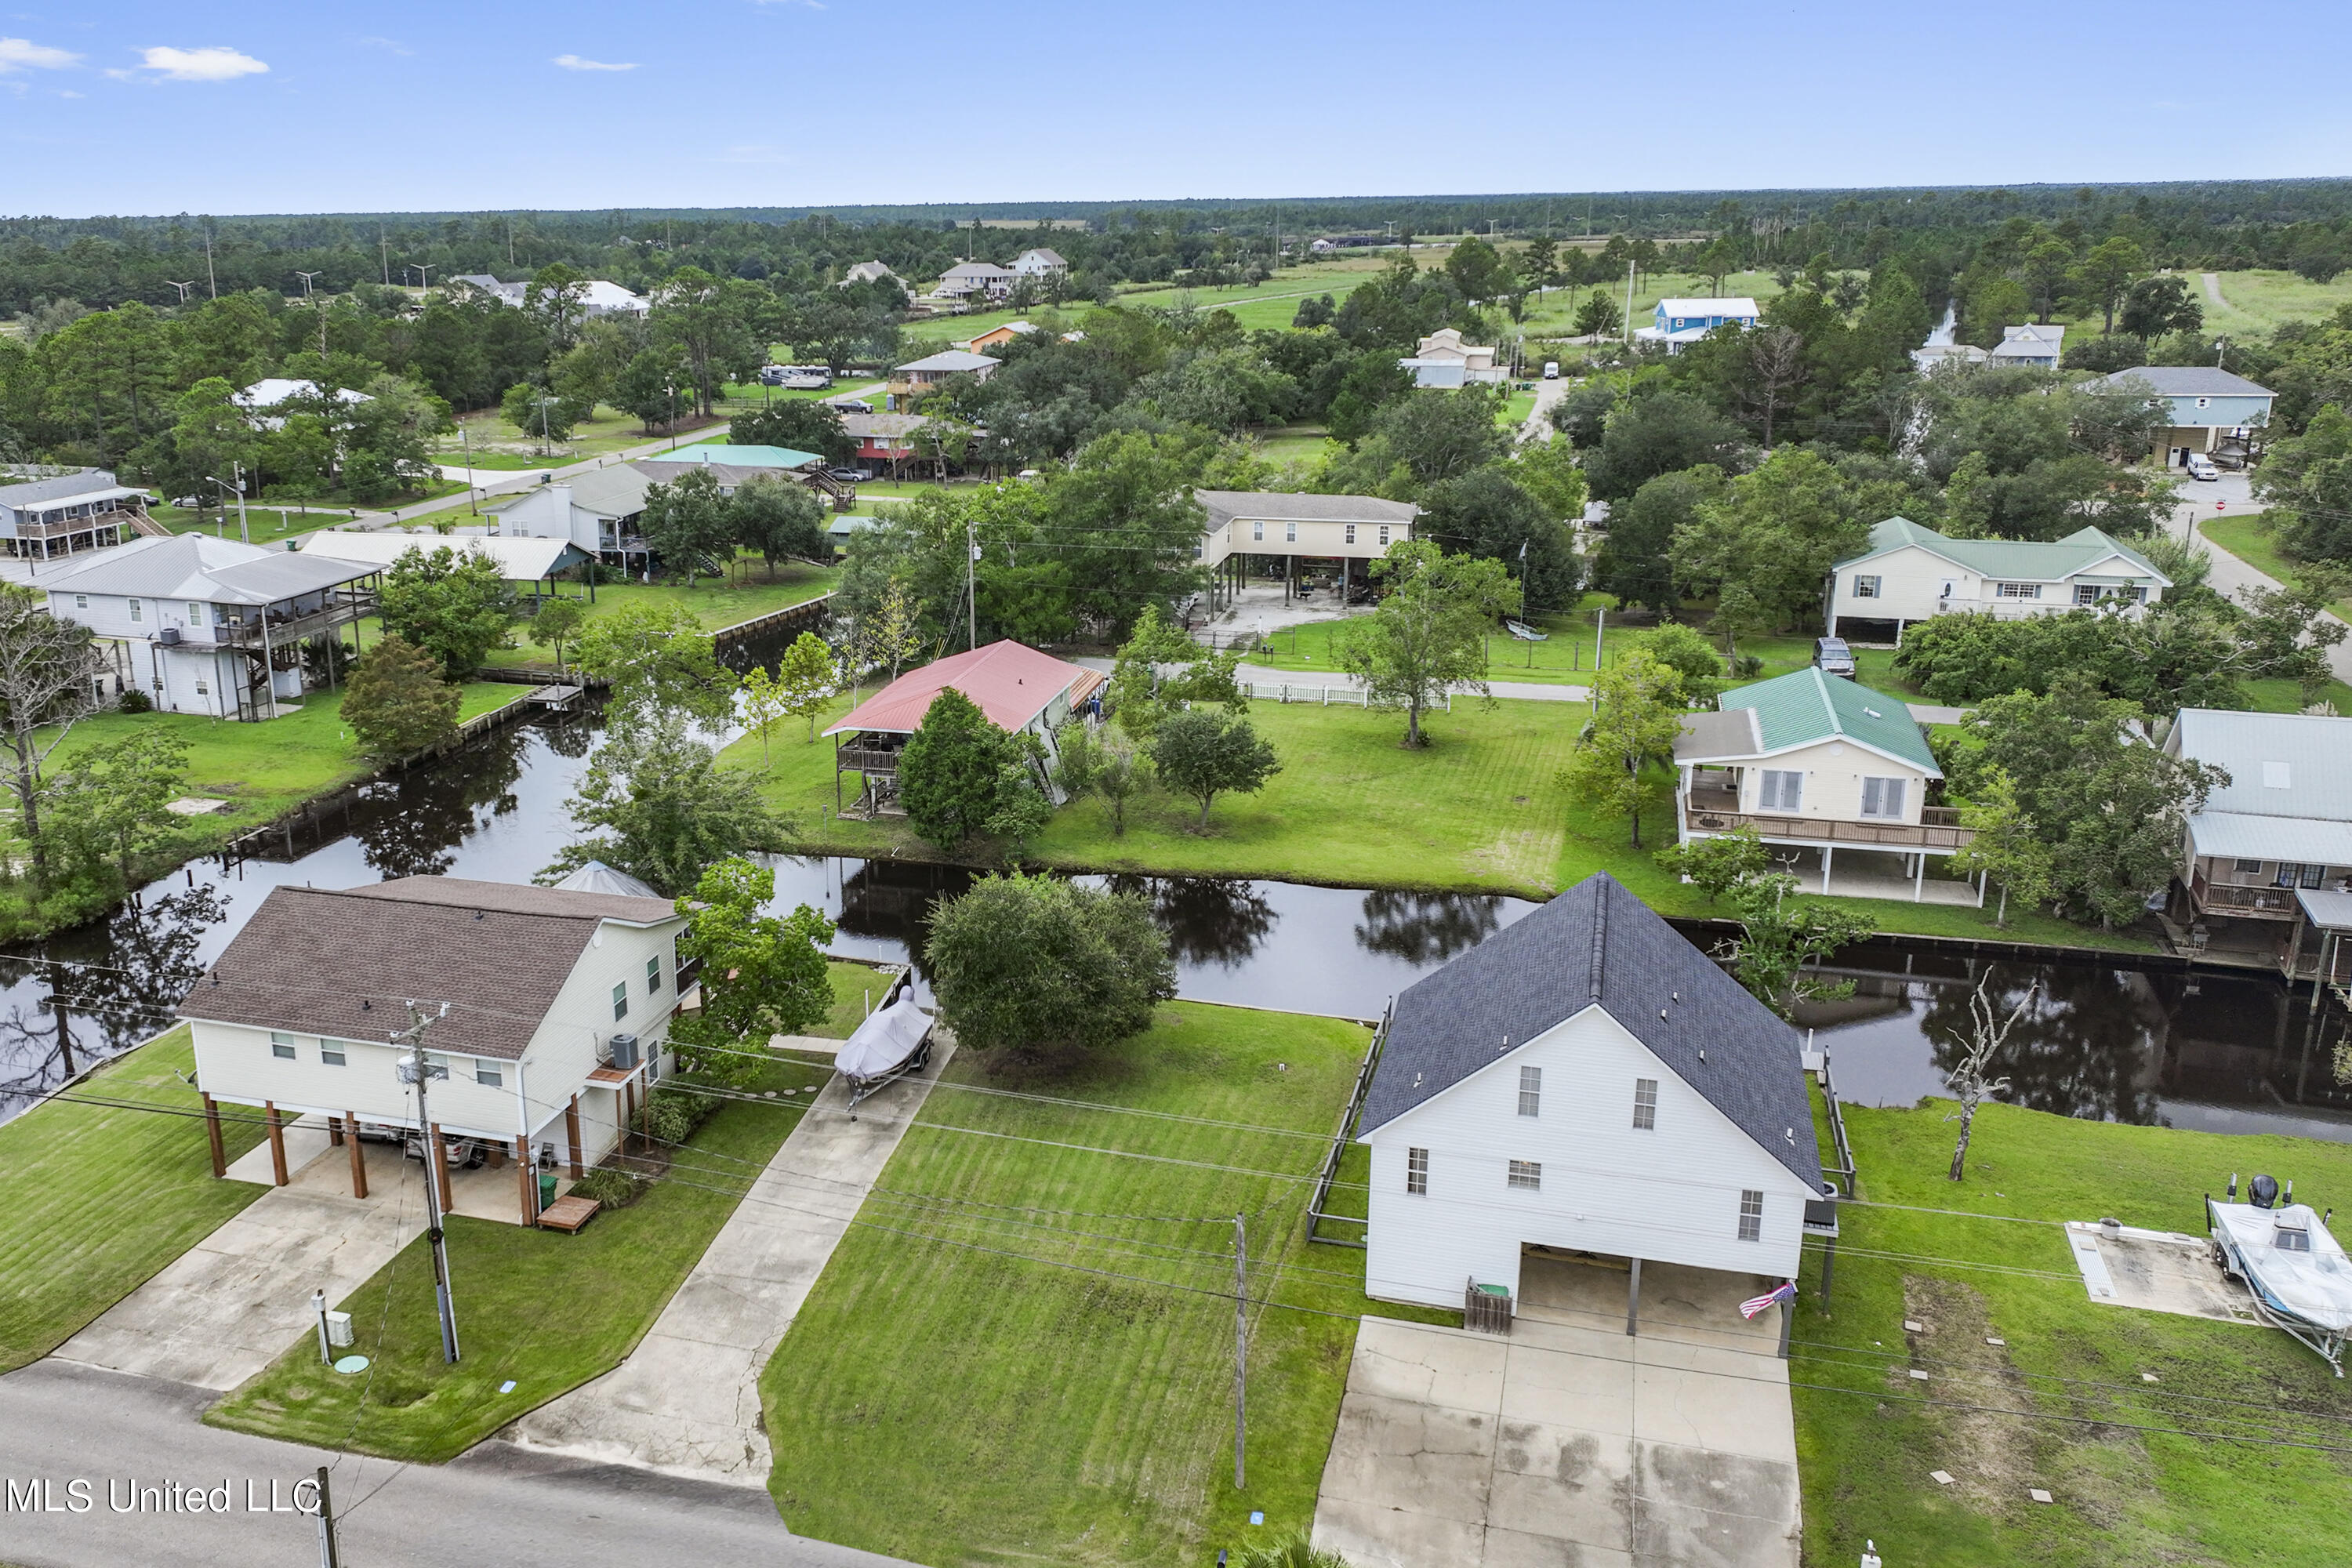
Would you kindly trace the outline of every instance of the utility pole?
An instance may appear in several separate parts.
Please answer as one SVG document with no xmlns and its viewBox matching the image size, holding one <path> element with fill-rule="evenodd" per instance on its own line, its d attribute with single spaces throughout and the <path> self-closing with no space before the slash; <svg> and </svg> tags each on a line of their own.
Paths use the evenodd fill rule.
<svg viewBox="0 0 2352 1568">
<path fill-rule="evenodd" d="M 428 1108 L 427 1085 L 432 1079 L 447 1079 L 447 1067 L 430 1063 L 422 1047 L 427 1027 L 446 1015 L 449 1004 L 443 1002 L 436 1013 L 427 1015 L 415 1001 L 406 1004 L 411 1021 L 409 1027 L 390 1035 L 391 1045 L 407 1044 L 413 1054 L 398 1062 L 397 1074 L 401 1082 L 413 1085 L 416 1090 L 420 1132 L 424 1142 L 428 1226 L 445 1361 L 454 1365 L 460 1358 L 446 1248 L 441 1174 L 444 1165 Z"/>
<path fill-rule="evenodd" d="M 323 303 L 317 300 L 315 297 L 312 283 L 316 277 L 322 275 L 321 270 L 306 271 L 296 269 L 295 275 L 301 279 L 305 289 L 305 299 L 312 301 L 319 313 L 318 321 L 320 357 L 323 363 L 327 353 L 324 311 Z"/>
<path fill-rule="evenodd" d="M 217 289 L 215 272 L 213 250 L 213 235 L 208 225 L 205 241 L 205 252 L 207 267 L 207 284 L 209 296 L 214 299 L 217 299 Z"/>
<path fill-rule="evenodd" d="M 968 607 L 968 649 L 976 649 L 976 564 L 981 555 L 981 549 L 976 541 L 976 521 L 967 519 L 968 551 L 967 575 Z"/>
<path fill-rule="evenodd" d="M 1631 315 L 1634 277 L 1634 262 L 1629 258 L 1624 317 L 1622 327 L 1622 341 L 1629 343 L 1631 332 Z"/>
<path fill-rule="evenodd" d="M 1247 1297 L 1245 1258 L 1246 1246 L 1244 1215 L 1237 1212 L 1235 1218 L 1235 1351 L 1234 1390 L 1235 1395 L 1234 1484 L 1237 1490 L 1244 1488 L 1245 1383 L 1247 1347 Z"/>
<path fill-rule="evenodd" d="M 240 524 L 240 537 L 242 542 L 250 543 L 250 538 L 247 508 L 247 484 L 242 476 L 241 460 L 233 459 L 233 474 L 235 478 Z"/>
<path fill-rule="evenodd" d="M 184 306 L 187 303 L 189 292 L 194 287 L 194 281 L 165 280 L 167 284 L 178 289 L 180 295 L 179 303 Z"/>
<path fill-rule="evenodd" d="M 320 1466 L 316 1470 L 317 1500 L 317 1514 L 321 1568 L 341 1568 L 335 1521 L 330 1494 L 330 1467 Z"/>
</svg>

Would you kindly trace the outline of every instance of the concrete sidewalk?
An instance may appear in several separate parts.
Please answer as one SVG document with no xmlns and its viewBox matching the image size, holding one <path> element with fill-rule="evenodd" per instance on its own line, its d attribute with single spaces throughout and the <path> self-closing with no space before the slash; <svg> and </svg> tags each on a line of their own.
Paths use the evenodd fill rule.
<svg viewBox="0 0 2352 1568">
<path fill-rule="evenodd" d="M 522 1447 L 747 1488 L 765 1487 L 772 1454 L 762 1423 L 758 1380 L 955 1047 L 942 1028 L 935 1034 L 931 1065 L 922 1076 L 900 1080 L 871 1097 L 853 1120 L 845 1079 L 832 1079 L 771 1161 L 646 1337 L 619 1368 L 520 1418 L 500 1436 Z"/>
</svg>

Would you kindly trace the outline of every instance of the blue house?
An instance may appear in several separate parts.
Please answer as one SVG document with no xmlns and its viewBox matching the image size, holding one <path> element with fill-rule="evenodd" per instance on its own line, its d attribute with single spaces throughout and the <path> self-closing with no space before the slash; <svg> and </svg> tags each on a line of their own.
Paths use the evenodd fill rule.
<svg viewBox="0 0 2352 1568">
<path fill-rule="evenodd" d="M 1727 322 L 1752 329 L 1760 318 L 1755 300 L 1745 297 L 1720 298 L 1663 298 L 1654 308 L 1653 326 L 1636 330 L 1634 336 L 1643 341 L 1666 343 L 1670 352 L 1677 352 L 1682 345 L 1700 340 L 1708 331 Z"/>
<path fill-rule="evenodd" d="M 2171 467 L 2184 467 L 2192 451 L 2216 456 L 2224 466 L 2240 466 L 2250 454 L 2255 433 L 2268 424 L 2275 394 L 2252 381 L 2214 366 L 2143 366 L 2118 372 L 2101 379 L 2107 386 L 2152 394 L 2168 405 L 2168 426 L 2153 432 L 2151 458 Z"/>
</svg>

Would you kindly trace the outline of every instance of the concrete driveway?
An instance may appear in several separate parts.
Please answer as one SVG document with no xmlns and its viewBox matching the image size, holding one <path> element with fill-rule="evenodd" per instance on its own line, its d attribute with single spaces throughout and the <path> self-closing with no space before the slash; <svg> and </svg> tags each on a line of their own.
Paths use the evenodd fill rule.
<svg viewBox="0 0 2352 1568">
<path fill-rule="evenodd" d="M 1776 1355 L 1777 1311 L 1741 1326 L 1733 1304 L 1749 1284 L 1743 1279 L 1645 1266 L 1643 1334 L 1623 1333 L 1622 1273 L 1587 1290 L 1554 1291 L 1556 1300 L 1616 1300 L 1613 1308 L 1541 1306 L 1532 1287 L 1509 1338 L 1376 1318 L 1364 1319 L 1316 1514 L 1315 1544 L 1341 1552 L 1359 1568 L 1794 1568 L 1799 1560 L 1800 1496 L 1787 1367 Z"/>
<path fill-rule="evenodd" d="M 952 1034 L 941 1027 L 935 1037 L 930 1067 L 877 1092 L 851 1115 L 845 1079 L 829 1079 L 643 1340 L 618 1368 L 519 1419 L 501 1436 L 524 1447 L 747 1488 L 764 1488 L 772 1460 L 758 1386 L 760 1376 L 954 1049 Z"/>
</svg>

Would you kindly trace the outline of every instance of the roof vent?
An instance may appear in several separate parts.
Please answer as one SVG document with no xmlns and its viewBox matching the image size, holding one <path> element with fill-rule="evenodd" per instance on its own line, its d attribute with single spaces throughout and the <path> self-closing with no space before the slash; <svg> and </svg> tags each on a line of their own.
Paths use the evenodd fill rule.
<svg viewBox="0 0 2352 1568">
<path fill-rule="evenodd" d="M 1700 1062 L 1704 1063 L 1706 1059 L 1706 1053 L 1703 1047 L 1698 1052 L 1698 1058 Z"/>
<path fill-rule="evenodd" d="M 1867 716 L 1874 720 L 1881 719 L 1885 716 L 1877 710 L 1865 706 L 1863 710 Z"/>
</svg>

